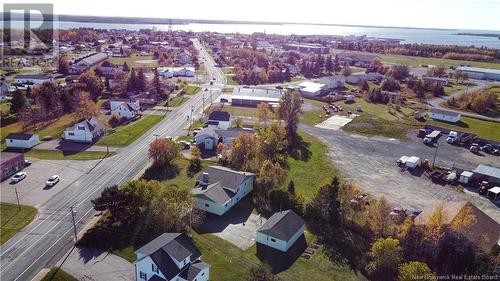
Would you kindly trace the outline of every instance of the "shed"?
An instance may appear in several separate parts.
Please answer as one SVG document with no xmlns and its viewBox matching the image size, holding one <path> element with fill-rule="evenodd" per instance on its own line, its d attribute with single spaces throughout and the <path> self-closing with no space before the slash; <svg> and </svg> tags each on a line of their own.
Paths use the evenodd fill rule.
<svg viewBox="0 0 500 281">
<path fill-rule="evenodd" d="M 468 183 L 470 179 L 473 175 L 473 173 L 469 171 L 463 171 L 460 175 L 459 179 L 458 181 L 465 184 L 469 184 Z"/>
<path fill-rule="evenodd" d="M 487 197 L 491 199 L 496 201 L 496 200 L 500 199 L 500 187 L 498 186 L 496 186 L 488 190 Z"/>
<path fill-rule="evenodd" d="M 28 149 L 33 147 L 39 144 L 40 143 L 38 135 L 34 134 L 18 133 L 12 133 L 8 135 L 7 135 L 5 139 L 6 146 L 9 148 L 17 148 Z"/>
<path fill-rule="evenodd" d="M 405 164 L 407 167 L 412 169 L 418 167 L 420 163 L 420 158 L 415 156 L 412 156 L 407 159 Z"/>
</svg>

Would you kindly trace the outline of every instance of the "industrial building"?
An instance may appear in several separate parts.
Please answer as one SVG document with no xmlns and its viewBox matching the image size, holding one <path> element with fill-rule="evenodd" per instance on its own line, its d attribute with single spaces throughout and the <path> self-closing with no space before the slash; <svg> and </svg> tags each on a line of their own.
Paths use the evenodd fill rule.
<svg viewBox="0 0 500 281">
<path fill-rule="evenodd" d="M 468 74 L 468 77 L 472 79 L 487 80 L 491 80 L 500 81 L 500 70 L 483 68 L 465 66 L 461 66 L 456 68 L 457 71 L 461 71 Z"/>
</svg>

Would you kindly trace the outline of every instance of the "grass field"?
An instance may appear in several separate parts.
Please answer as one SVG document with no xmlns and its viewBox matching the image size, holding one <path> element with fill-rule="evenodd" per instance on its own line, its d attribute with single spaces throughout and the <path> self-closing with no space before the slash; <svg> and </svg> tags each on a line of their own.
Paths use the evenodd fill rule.
<svg viewBox="0 0 500 281">
<path fill-rule="evenodd" d="M 43 281 L 78 281 L 78 279 L 77 279 L 71 275 L 60 268 L 56 267 L 54 267 L 40 280 Z"/>
<path fill-rule="evenodd" d="M 25 156 L 41 159 L 54 160 L 91 160 L 100 159 L 113 156 L 117 153 L 111 152 L 107 153 L 106 151 L 84 151 L 75 153 L 69 152 L 65 152 L 57 150 L 47 150 L 31 149 L 25 153 Z"/>
<path fill-rule="evenodd" d="M 289 168 L 285 186 L 287 186 L 290 180 L 294 181 L 296 192 L 303 195 L 308 199 L 310 199 L 314 196 L 317 189 L 323 182 L 331 180 L 338 173 L 329 161 L 327 147 L 317 139 L 306 133 L 300 131 L 300 135 L 302 138 L 302 144 L 294 151 L 290 154 L 287 161 Z"/>
<path fill-rule="evenodd" d="M 349 51 L 352 53 L 356 53 L 376 55 L 380 57 L 383 62 L 401 64 L 407 64 L 411 66 L 418 66 L 422 64 L 434 65 L 457 66 L 461 64 L 465 64 L 477 67 L 496 69 L 500 69 L 500 63 L 483 62 L 479 62 L 459 60 L 455 60 L 436 58 L 419 57 L 398 55 L 384 54 L 380 54 L 363 52 Z M 344 50 L 337 50 L 333 50 L 333 53 L 340 53 L 347 52 Z"/>
<path fill-rule="evenodd" d="M 168 105 L 169 106 L 174 107 L 179 106 L 186 102 L 188 99 L 188 97 L 182 96 L 177 96 L 169 100 Z"/>
<path fill-rule="evenodd" d="M 153 56 L 141 56 L 133 55 L 130 57 L 111 57 L 108 59 L 111 63 L 121 65 L 125 63 L 126 62 L 129 67 L 155 67 L 159 66 L 157 60 L 153 60 Z M 143 61 L 144 63 L 140 62 Z M 152 62 L 147 62 L 150 61 Z"/>
<path fill-rule="evenodd" d="M 242 107 L 236 106 L 224 105 L 224 106 L 221 110 L 227 111 L 227 112 L 231 113 L 231 115 L 235 116 L 239 116 L 252 117 L 256 118 L 258 117 L 258 113 L 257 108 L 253 107 Z"/>
<path fill-rule="evenodd" d="M 186 90 L 186 94 L 191 95 L 197 94 L 201 89 L 201 88 L 196 86 L 188 85 Z"/>
<path fill-rule="evenodd" d="M 0 232 L 0 245 L 4 243 L 17 233 L 27 225 L 33 220 L 37 213 L 37 209 L 33 207 L 29 206 L 21 206 L 21 211 L 16 204 L 0 203 L 0 225 L 1 223 Z"/>
<path fill-rule="evenodd" d="M 496 141 L 500 141 L 500 122 L 487 121 L 468 117 L 462 116 L 460 122 L 455 124 L 444 122 L 437 121 L 429 119 L 427 120 L 427 124 L 448 128 L 453 130 L 464 131 L 476 134 L 484 138 Z"/>
<path fill-rule="evenodd" d="M 411 127 L 401 122 L 391 122 L 386 119 L 380 117 L 375 115 L 364 114 L 354 118 L 350 123 L 341 128 L 346 131 L 359 134 L 369 136 L 374 136 L 379 135 L 391 138 L 401 139 L 405 137 L 407 132 Z"/>
<path fill-rule="evenodd" d="M 138 120 L 123 126 L 118 127 L 114 132 L 101 138 L 97 143 L 99 145 L 107 145 L 111 146 L 118 147 L 126 146 L 130 144 L 145 133 L 152 127 L 162 120 L 164 116 L 162 115 L 148 115 L 142 117 Z"/>
<path fill-rule="evenodd" d="M 353 73 L 365 72 L 366 70 L 366 68 L 351 66 L 350 66 L 352 74 Z"/>
</svg>

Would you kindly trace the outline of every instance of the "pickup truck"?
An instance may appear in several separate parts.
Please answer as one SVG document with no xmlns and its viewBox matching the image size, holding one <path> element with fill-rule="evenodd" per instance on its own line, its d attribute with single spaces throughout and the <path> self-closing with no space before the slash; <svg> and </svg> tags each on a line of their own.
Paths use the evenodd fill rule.
<svg viewBox="0 0 500 281">
<path fill-rule="evenodd" d="M 437 138 L 441 133 L 439 130 L 435 130 L 430 133 L 431 134 L 426 135 L 423 141 L 426 144 L 432 144 Z"/>
</svg>

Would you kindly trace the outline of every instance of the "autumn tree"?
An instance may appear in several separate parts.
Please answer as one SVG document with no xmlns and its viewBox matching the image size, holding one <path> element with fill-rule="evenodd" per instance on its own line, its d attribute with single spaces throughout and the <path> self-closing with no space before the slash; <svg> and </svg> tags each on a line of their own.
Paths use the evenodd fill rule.
<svg viewBox="0 0 500 281">
<path fill-rule="evenodd" d="M 432 67 L 428 69 L 426 75 L 430 76 L 441 77 L 446 77 L 447 75 L 447 73 L 448 67 L 443 65 L 437 65 L 439 66 Z"/>
<path fill-rule="evenodd" d="M 288 141 L 286 139 L 286 132 L 281 123 L 277 122 L 272 122 L 269 126 L 261 128 L 256 135 L 256 141 L 258 157 L 260 162 L 267 160 L 275 161 L 277 157 L 279 152 L 283 151 L 288 145 Z"/>
<path fill-rule="evenodd" d="M 172 161 L 178 157 L 180 152 L 178 145 L 174 141 L 160 138 L 157 138 L 150 144 L 149 149 L 149 158 L 153 160 L 153 166 L 157 168 L 162 168 L 170 166 Z"/>
<path fill-rule="evenodd" d="M 249 277 L 245 280 L 250 281 L 278 281 L 278 279 L 272 274 L 270 269 L 267 267 L 261 264 L 262 265 L 251 267 Z"/>
<path fill-rule="evenodd" d="M 298 140 L 297 129 L 300 114 L 302 113 L 302 103 L 300 95 L 298 92 L 287 92 L 281 97 L 280 106 L 278 112 L 279 117 L 285 122 L 285 128 L 287 136 L 289 142 L 288 145 L 295 146 Z"/>
<path fill-rule="evenodd" d="M 201 152 L 198 146 L 197 145 L 193 145 L 190 150 L 190 153 L 193 158 L 201 158 Z"/>
<path fill-rule="evenodd" d="M 68 74 L 69 72 L 69 61 L 68 54 L 66 53 L 62 53 L 64 54 L 59 55 L 58 60 L 58 72 L 62 74 Z"/>
<path fill-rule="evenodd" d="M 132 68 L 132 69 L 128 78 L 126 87 L 126 91 L 129 92 L 133 92 L 137 91 L 138 87 L 137 86 L 137 74 L 135 68 Z"/>
<path fill-rule="evenodd" d="M 380 59 L 380 58 L 377 57 L 371 60 L 369 65 L 367 69 L 368 72 L 377 72 L 383 65 Z"/>
<path fill-rule="evenodd" d="M 90 118 L 94 116 L 99 116 L 100 114 L 100 109 L 98 105 L 90 98 L 90 94 L 87 92 L 79 92 L 78 97 L 78 106 L 76 110 L 76 116 L 80 119 L 86 119 Z"/>
<path fill-rule="evenodd" d="M 24 94 L 18 89 L 16 89 L 13 94 L 11 101 L 10 111 L 12 114 L 16 114 L 20 112 L 22 109 L 26 107 L 26 98 Z"/>
<path fill-rule="evenodd" d="M 272 114 L 272 113 L 268 104 L 263 102 L 261 102 L 257 107 L 259 121 L 264 123 L 265 125 L 270 118 L 271 118 Z"/>
<path fill-rule="evenodd" d="M 401 261 L 401 248 L 398 240 L 393 238 L 380 238 L 373 243 L 371 250 L 370 255 L 372 259 L 367 266 L 367 270 L 375 277 L 375 280 L 391 280 L 397 271 L 399 265 Z"/>
<path fill-rule="evenodd" d="M 334 72 L 334 63 L 331 55 L 329 55 L 326 60 L 325 64 L 325 68 L 329 75 L 330 74 L 333 72 Z"/>
<path fill-rule="evenodd" d="M 98 98 L 102 93 L 104 89 L 104 84 L 101 79 L 101 78 L 96 75 L 94 71 L 95 70 L 90 69 L 80 75 L 79 79 L 79 83 L 84 85 L 83 86 L 83 90 L 89 93 L 91 98 L 96 101 Z"/>
<path fill-rule="evenodd" d="M 403 263 L 399 268 L 399 281 L 405 281 L 426 280 L 433 281 L 437 280 L 436 276 L 431 270 L 426 263 L 413 261 L 414 262 Z"/>
<path fill-rule="evenodd" d="M 391 224 L 391 222 L 389 218 L 389 214 L 391 211 L 390 207 L 385 197 L 382 197 L 378 200 L 369 208 L 368 213 L 370 229 L 372 230 L 376 237 L 386 237 L 389 235 Z"/>
<path fill-rule="evenodd" d="M 345 76 L 350 76 L 352 73 L 352 71 L 350 67 L 348 62 L 346 62 L 343 64 L 342 71 L 342 75 Z"/>
<path fill-rule="evenodd" d="M 408 77 L 409 75 L 409 66 L 405 64 L 401 65 L 402 64 L 398 64 L 391 66 L 390 73 L 393 78 L 397 80 L 402 80 Z"/>
<path fill-rule="evenodd" d="M 123 67 L 122 68 L 123 72 L 127 72 L 127 74 L 130 70 L 129 66 L 128 66 L 127 62 L 124 62 Z"/>
<path fill-rule="evenodd" d="M 243 133 L 234 139 L 232 146 L 229 162 L 231 166 L 236 169 L 242 169 L 248 171 L 258 171 L 259 167 L 257 162 L 256 138 L 254 134 Z"/>
</svg>

